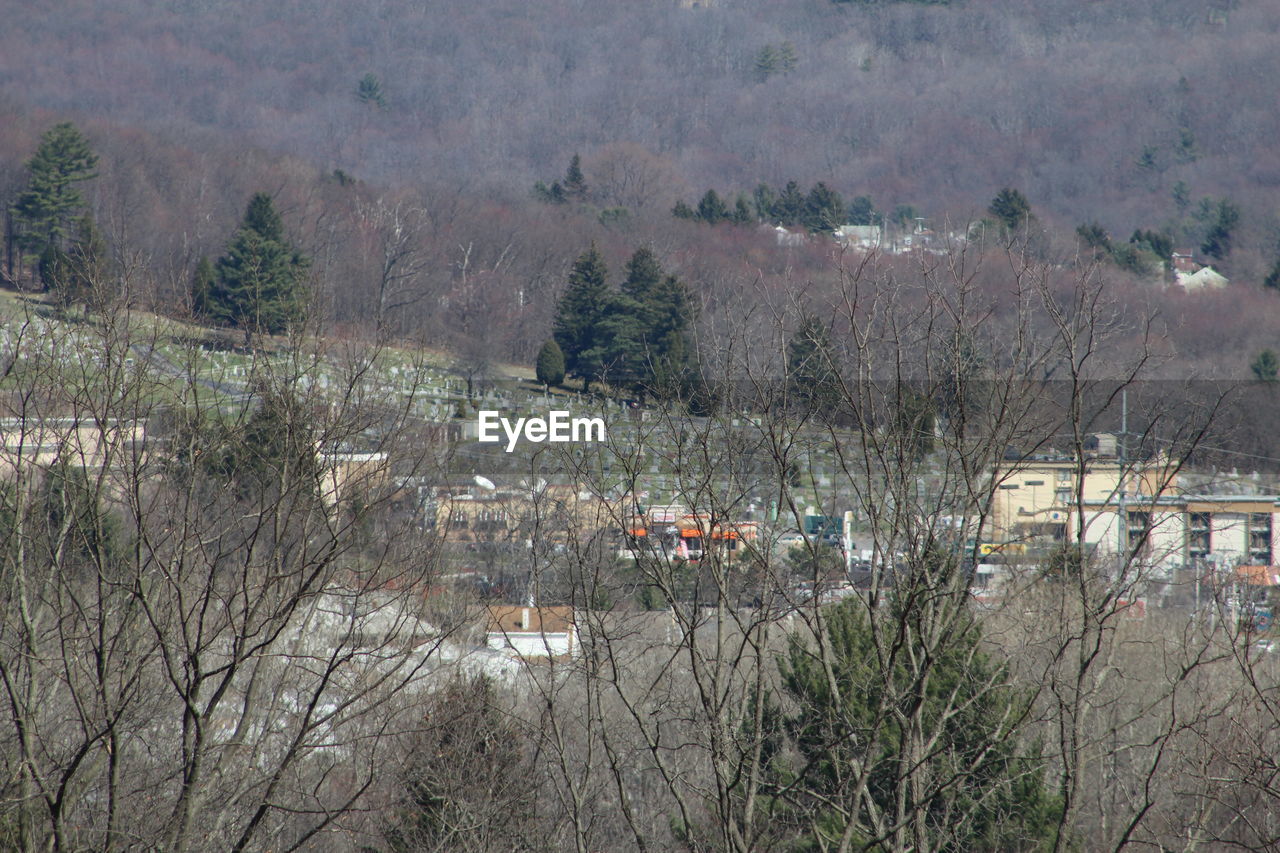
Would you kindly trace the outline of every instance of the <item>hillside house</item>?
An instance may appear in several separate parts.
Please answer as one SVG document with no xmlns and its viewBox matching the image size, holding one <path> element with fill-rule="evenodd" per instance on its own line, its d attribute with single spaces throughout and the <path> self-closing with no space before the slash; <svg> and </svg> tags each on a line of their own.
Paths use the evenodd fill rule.
<svg viewBox="0 0 1280 853">
<path fill-rule="evenodd" d="M 1205 266 L 1193 273 L 1175 273 L 1175 281 L 1183 287 L 1188 292 L 1197 290 L 1210 289 L 1219 289 L 1224 287 L 1229 283 L 1229 279 L 1217 272 L 1211 267 Z"/>
<path fill-rule="evenodd" d="M 842 247 L 852 249 L 867 251 L 881 247 L 882 231 L 881 226 L 875 225 L 841 225 L 833 231 L 836 240 Z"/>
<path fill-rule="evenodd" d="M 1175 282 L 1188 291 L 1204 289 L 1217 289 L 1227 285 L 1229 280 L 1209 266 L 1205 266 L 1195 261 L 1190 250 L 1178 250 L 1173 252 L 1171 261 Z"/>
</svg>

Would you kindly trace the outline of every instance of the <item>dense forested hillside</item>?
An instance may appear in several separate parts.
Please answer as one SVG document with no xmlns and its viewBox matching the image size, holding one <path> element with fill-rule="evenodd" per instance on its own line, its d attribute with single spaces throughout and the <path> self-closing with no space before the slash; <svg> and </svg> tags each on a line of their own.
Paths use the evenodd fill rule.
<svg viewBox="0 0 1280 853">
<path fill-rule="evenodd" d="M 345 3 L 28 3 L 7 13 L 4 88 L 24 103 L 183 135 L 206 128 L 383 182 L 439 176 L 524 184 L 560 165 L 574 149 L 596 159 L 629 142 L 695 184 L 824 179 L 839 189 L 958 214 L 985 202 L 992 187 L 1015 183 L 1065 218 L 1156 219 L 1171 214 L 1170 186 L 1183 179 L 1195 194 L 1237 194 L 1280 178 L 1271 142 L 1280 129 L 1264 89 L 1276 70 L 1274 10 L 1264 3 L 1193 0 L 1114 2 L 833 3 L 828 0 L 722 0 L 711 8 L 681 9 L 676 3 L 563 0 L 474 4 L 388 0 L 355 8 Z M 385 95 L 382 109 L 355 97 L 363 75 L 375 74 Z M 1154 164 L 1139 164 L 1149 146 Z"/>
<path fill-rule="evenodd" d="M 879 211 L 909 210 L 937 227 L 981 215 L 1000 187 L 1018 187 L 1065 254 L 1073 252 L 1075 226 L 1093 221 L 1122 241 L 1135 229 L 1162 229 L 1177 247 L 1200 248 L 1220 202 L 1239 212 L 1230 249 L 1214 264 L 1240 285 L 1258 285 L 1276 262 L 1280 226 L 1272 196 L 1280 175 L 1280 121 L 1266 83 L 1277 76 L 1276 19 L 1267 3 L 1196 0 L 1105 2 L 999 0 L 942 4 L 729 0 L 707 4 L 564 0 L 470 4 L 402 0 L 252 4 L 211 1 L 25 4 L 7 12 L 1 76 L 0 189 L 11 199 L 41 132 L 70 117 L 85 125 L 104 161 L 94 197 L 100 221 L 167 271 L 166 299 L 176 299 L 199 256 L 219 253 L 250 194 L 261 189 L 282 195 L 284 216 L 305 233 L 329 289 L 337 316 L 364 317 L 379 262 L 377 206 L 411 205 L 426 212 L 413 238 L 431 301 L 456 316 L 430 312 L 440 335 L 478 334 L 472 315 L 485 315 L 489 347 L 530 361 L 550 323 L 550 303 L 573 259 L 594 236 L 617 263 L 648 241 L 717 295 L 743 296 L 732 280 L 768 278 L 771 261 L 746 253 L 747 235 L 703 233 L 670 221 L 670 206 L 714 186 L 729 199 L 760 184 L 823 183 L 848 199 L 867 195 Z M 529 194 L 535 182 L 558 179 L 578 153 L 592 193 L 590 211 L 540 206 Z M 1275 335 L 1250 325 L 1233 336 L 1232 373 Z M 820 252 L 811 264 L 781 264 L 803 279 L 829 266 Z M 1202 344 L 1191 339 L 1181 350 L 1202 357 Z M 429 318 L 398 314 L 417 328 Z"/>
</svg>

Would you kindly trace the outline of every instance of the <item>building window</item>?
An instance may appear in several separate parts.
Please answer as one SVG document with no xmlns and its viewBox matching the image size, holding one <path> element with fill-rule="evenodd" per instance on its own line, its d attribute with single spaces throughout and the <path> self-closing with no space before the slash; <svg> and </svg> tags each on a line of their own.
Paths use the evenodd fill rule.
<svg viewBox="0 0 1280 853">
<path fill-rule="evenodd" d="M 1199 512 L 1189 513 L 1187 530 L 1188 544 L 1188 558 L 1192 560 L 1205 560 L 1211 551 L 1211 517 L 1209 513 Z"/>
<path fill-rule="evenodd" d="M 1070 482 L 1072 478 L 1072 472 L 1068 469 L 1059 469 L 1056 473 L 1058 482 L 1063 483 Z"/>
<path fill-rule="evenodd" d="M 1254 513 L 1249 515 L 1248 537 L 1249 541 L 1249 557 L 1251 563 L 1261 565 L 1270 565 L 1272 560 L 1272 515 L 1268 513 Z"/>
<path fill-rule="evenodd" d="M 1044 486 L 1044 480 L 1028 480 L 1024 481 L 1024 485 L 1029 487 L 1038 486 Z"/>
<path fill-rule="evenodd" d="M 1135 556 L 1145 555 L 1149 549 L 1148 534 L 1151 523 L 1151 513 L 1144 511 L 1129 511 L 1128 516 L 1127 534 L 1129 551 Z"/>
</svg>

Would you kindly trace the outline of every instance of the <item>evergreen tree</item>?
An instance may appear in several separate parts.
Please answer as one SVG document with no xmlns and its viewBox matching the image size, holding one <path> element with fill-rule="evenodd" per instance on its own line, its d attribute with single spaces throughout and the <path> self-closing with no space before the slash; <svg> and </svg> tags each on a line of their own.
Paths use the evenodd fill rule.
<svg viewBox="0 0 1280 853">
<path fill-rule="evenodd" d="M 404 756 L 402 804 L 387 833 L 391 852 L 492 850 L 525 851 L 539 849 L 529 840 L 530 828 L 541 816 L 539 790 L 528 782 L 535 778 L 544 759 L 527 730 L 517 723 L 495 685 L 486 676 L 458 677 L 422 700 L 423 725 Z"/>
<path fill-rule="evenodd" d="M 1275 382 L 1280 371 L 1280 359 L 1272 349 L 1266 349 L 1261 352 L 1250 366 L 1256 379 L 1265 382 Z"/>
<path fill-rule="evenodd" d="M 1173 240 L 1171 236 L 1157 231 L 1137 229 L 1133 233 L 1129 241 L 1139 253 L 1144 253 L 1146 265 L 1155 269 L 1167 271 L 1172 269 Z"/>
<path fill-rule="evenodd" d="M 537 181 L 534 186 L 532 195 L 540 201 L 551 204 L 563 204 L 567 203 L 568 199 L 562 186 L 559 181 L 554 181 L 549 188 L 543 181 Z"/>
<path fill-rule="evenodd" d="M 798 58 L 794 44 L 789 40 L 781 43 L 776 50 L 776 54 L 778 70 L 783 73 L 789 73 L 795 69 L 798 63 Z"/>
<path fill-rule="evenodd" d="M 1196 208 L 1192 213 L 1193 218 L 1202 223 L 1207 227 L 1217 218 L 1218 204 L 1210 197 L 1206 196 L 1200 200 Z"/>
<path fill-rule="evenodd" d="M 1201 250 L 1204 254 L 1217 260 L 1222 260 L 1231 251 L 1234 231 L 1239 222 L 1240 212 L 1238 208 L 1228 200 L 1223 199 L 1218 204 L 1214 212 L 1214 218 L 1202 245 Z"/>
<path fill-rule="evenodd" d="M 1078 225 L 1076 231 L 1077 235 L 1085 246 L 1091 249 L 1097 250 L 1101 253 L 1105 253 L 1111 249 L 1111 240 L 1105 229 L 1097 221 Z"/>
<path fill-rule="evenodd" d="M 68 273 L 69 260 L 65 252 L 53 244 L 49 244 L 44 247 L 39 257 L 37 265 L 37 274 L 44 292 L 53 293 L 58 291 L 61 287 L 61 283 Z"/>
<path fill-rule="evenodd" d="M 276 210 L 271 196 L 265 193 L 256 193 L 251 199 L 242 222 L 242 227 L 251 229 L 267 240 L 278 242 L 284 242 L 284 234 L 283 221 Z"/>
<path fill-rule="evenodd" d="M 643 306 L 647 311 L 664 274 L 656 256 L 650 247 L 641 247 L 634 252 L 625 267 L 625 278 L 621 286 L 621 292 Z"/>
<path fill-rule="evenodd" d="M 615 309 L 635 318 L 639 323 L 617 322 L 613 326 L 619 332 L 621 344 L 617 356 L 625 359 L 625 372 L 632 385 L 642 393 L 653 393 L 659 396 L 673 396 L 681 390 L 680 379 L 685 375 L 692 348 L 688 338 L 694 317 L 692 301 L 684 284 L 675 276 L 664 273 L 652 249 L 643 246 L 635 252 L 627 264 L 626 277 L 621 288 L 623 300 L 616 304 Z"/>
<path fill-rule="evenodd" d="M 845 211 L 844 202 L 838 193 L 819 181 L 810 191 L 805 200 L 802 223 L 810 232 L 832 231 L 842 223 Z"/>
<path fill-rule="evenodd" d="M 50 294 L 59 308 L 64 310 L 75 304 L 88 305 L 95 297 L 95 292 L 105 284 L 107 248 L 91 217 L 86 214 L 78 220 L 74 240 L 65 252 L 53 244 L 46 245 L 40 257 L 38 271 L 43 289 Z"/>
<path fill-rule="evenodd" d="M 1143 250 L 1148 251 L 1165 260 L 1171 257 L 1173 250 L 1173 240 L 1169 235 L 1152 230 L 1136 229 L 1131 237 L 1129 242 L 1136 245 Z"/>
<path fill-rule="evenodd" d="M 1023 227 L 1033 218 L 1030 205 L 1026 198 L 1016 189 L 1006 187 L 1000 190 L 989 206 L 989 213 L 1009 232 L 1015 231 Z"/>
<path fill-rule="evenodd" d="M 387 104 L 378 78 L 373 73 L 368 73 L 359 81 L 356 91 L 356 97 L 362 103 L 382 109 L 386 108 Z"/>
<path fill-rule="evenodd" d="M 631 221 L 631 213 L 628 208 L 618 206 L 605 208 L 600 211 L 597 217 L 597 221 L 602 225 L 607 227 L 621 229 L 627 229 Z"/>
<path fill-rule="evenodd" d="M 647 374 L 647 329 L 644 316 L 647 306 L 624 294 L 611 294 L 599 326 L 601 339 L 599 378 L 616 389 L 641 389 Z"/>
<path fill-rule="evenodd" d="M 195 457 L 180 451 L 174 460 L 192 473 L 198 473 L 232 489 L 240 499 L 251 499 L 290 493 L 318 495 L 321 472 L 313 423 L 302 400 L 290 390 L 258 385 L 253 389 L 254 407 L 233 423 L 198 412 L 184 412 L 179 415 L 177 448 L 197 448 Z"/>
<path fill-rule="evenodd" d="M 1199 153 L 1193 133 L 1187 128 L 1184 127 L 1179 130 L 1179 142 L 1175 152 L 1176 159 L 1179 164 L 1186 164 L 1194 162 L 1198 159 Z"/>
<path fill-rule="evenodd" d="M 536 362 L 536 373 L 537 381 L 547 387 L 560 385 L 564 381 L 565 375 L 565 359 L 563 353 L 555 340 L 551 339 L 545 342 L 538 354 Z"/>
<path fill-rule="evenodd" d="M 85 203 L 76 185 L 97 177 L 98 156 L 92 152 L 87 140 L 71 122 L 57 124 L 43 135 L 41 143 L 32 159 L 26 164 L 30 174 L 28 186 L 18 197 L 12 209 L 15 225 L 19 232 L 19 245 L 25 250 L 41 254 L 49 245 L 62 249 L 73 219 Z"/>
<path fill-rule="evenodd" d="M 777 49 L 772 45 L 766 45 L 756 54 L 754 68 L 756 75 L 760 81 L 764 81 L 779 70 L 779 58 Z"/>
<path fill-rule="evenodd" d="M 778 786 L 789 804 L 807 810 L 801 825 L 816 833 L 801 849 L 817 849 L 836 844 L 848 826 L 875 826 L 875 812 L 893 814 L 907 779 L 920 778 L 921 768 L 903 760 L 912 719 L 927 727 L 929 777 L 937 782 L 918 792 L 925 831 L 937 836 L 918 840 L 940 851 L 1039 849 L 1053 839 L 1060 807 L 1044 788 L 1043 765 L 1036 750 L 1020 746 L 1016 734 L 1026 700 L 1004 681 L 1002 664 L 982 648 L 979 622 L 964 617 L 947 642 L 930 652 L 900 648 L 922 636 L 910 613 L 889 621 L 886 629 L 902 633 L 877 638 L 864 614 L 865 602 L 856 597 L 826 608 L 822 628 L 831 666 L 828 670 L 808 639 L 795 634 L 779 664 L 783 689 L 795 709 L 776 728 L 788 733 L 795 747 L 794 762 L 780 758 Z M 867 767 L 868 786 L 860 790 L 847 785 L 849 767 Z M 854 832 L 852 847 L 880 849 L 886 840 Z M 928 678 L 918 676 L 920 667 L 927 667 Z"/>
<path fill-rule="evenodd" d="M 739 194 L 736 199 L 734 211 L 732 215 L 732 223 L 740 225 L 750 224 L 756 220 L 752 212 L 751 205 L 746 196 Z"/>
<path fill-rule="evenodd" d="M 572 157 L 563 182 L 563 192 L 567 198 L 578 201 L 586 201 L 588 189 L 581 166 L 580 157 L 576 152 Z"/>
<path fill-rule="evenodd" d="M 709 189 L 698 203 L 697 210 L 697 219 L 711 225 L 716 225 L 729 219 L 730 215 L 727 207 L 714 189 Z"/>
<path fill-rule="evenodd" d="M 1170 192 L 1180 213 L 1185 212 L 1190 203 L 1190 190 L 1188 185 L 1183 181 L 1177 181 Z"/>
<path fill-rule="evenodd" d="M 281 333 L 303 318 L 305 277 L 310 261 L 286 241 L 282 221 L 269 195 L 259 192 L 251 200 L 241 225 L 228 247 L 227 252 L 216 264 L 216 278 L 208 302 L 208 314 L 214 321 L 244 330 L 248 342 L 254 333 Z"/>
<path fill-rule="evenodd" d="M 855 198 L 850 202 L 847 214 L 847 223 L 859 226 L 867 226 L 880 224 L 880 216 L 869 196 L 863 195 Z"/>
<path fill-rule="evenodd" d="M 778 215 L 776 211 L 777 197 L 773 190 L 766 183 L 760 183 L 753 192 L 753 201 L 757 219 L 766 222 L 774 221 Z"/>
<path fill-rule="evenodd" d="M 917 461 L 933 451 L 936 425 L 935 401 L 919 393 L 903 382 L 898 386 L 895 416 L 895 433 L 903 459 Z"/>
<path fill-rule="evenodd" d="M 1159 262 L 1156 257 L 1132 244 L 1113 244 L 1110 251 L 1110 259 L 1120 268 L 1135 275 L 1146 277 L 1156 275 L 1159 271 Z"/>
<path fill-rule="evenodd" d="M 672 215 L 678 219 L 692 220 L 696 218 L 698 214 L 685 202 L 679 199 L 672 210 Z"/>
<path fill-rule="evenodd" d="M 829 414 L 840 402 L 840 388 L 828 328 L 819 317 L 811 315 L 805 318 L 796 333 L 788 341 L 786 357 L 786 379 L 789 398 L 802 413 L 818 415 Z"/>
<path fill-rule="evenodd" d="M 611 301 L 607 280 L 608 272 L 603 257 L 593 243 L 590 248 L 576 260 L 570 273 L 566 290 L 558 303 L 554 326 L 554 339 L 564 354 L 567 374 L 583 379 L 587 385 L 599 376 L 603 368 L 605 343 L 602 324 Z"/>
<path fill-rule="evenodd" d="M 691 294 L 685 284 L 675 275 L 665 275 L 652 292 L 648 312 L 649 324 L 645 383 L 648 390 L 656 396 L 667 399 L 689 396 L 694 354 L 694 345 L 691 337 L 697 313 Z"/>
<path fill-rule="evenodd" d="M 1159 168 L 1160 164 L 1156 159 L 1160 149 L 1155 146 L 1146 145 L 1134 164 L 1140 169 L 1147 171 L 1165 171 Z"/>
<path fill-rule="evenodd" d="M 787 226 L 791 226 L 800 224 L 805 211 L 805 197 L 801 192 L 798 185 L 795 181 L 789 181 L 773 207 L 773 214 L 780 224 Z"/>
<path fill-rule="evenodd" d="M 789 41 L 785 41 L 779 45 L 766 44 L 756 55 L 754 69 L 759 80 L 763 81 L 775 74 L 785 74 L 795 70 L 798 60 L 794 44 Z"/>
<path fill-rule="evenodd" d="M 1278 259 L 1269 273 L 1263 281 L 1264 286 L 1273 290 L 1280 290 L 1280 259 Z"/>
<path fill-rule="evenodd" d="M 109 568 L 123 556 L 123 538 L 118 518 L 102 506 L 100 496 L 94 488 L 84 468 L 61 461 L 50 467 L 41 485 L 40 505 L 42 509 L 40 540 L 61 567 L 94 573 Z"/>
</svg>

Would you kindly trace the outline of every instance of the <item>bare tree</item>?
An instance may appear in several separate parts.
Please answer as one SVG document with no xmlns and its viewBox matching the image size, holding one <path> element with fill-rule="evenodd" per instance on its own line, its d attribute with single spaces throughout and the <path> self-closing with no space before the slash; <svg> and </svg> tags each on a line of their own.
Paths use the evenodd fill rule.
<svg viewBox="0 0 1280 853">
<path fill-rule="evenodd" d="M 3 585 L 0 672 L 5 698 L 0 741 L 4 767 L 3 819 L 16 849 L 297 849 L 352 828 L 396 733 L 419 724 L 411 702 L 435 668 L 435 653 L 458 621 L 422 598 L 435 569 L 434 549 L 414 511 L 398 511 L 406 482 L 432 475 L 421 445 L 409 437 L 420 374 L 410 365 L 403 401 L 372 393 L 382 349 L 372 346 L 344 359 L 299 337 L 283 349 L 220 356 L 174 335 L 163 323 L 116 309 L 75 327 L 49 320 L 36 309 L 6 325 L 5 338 L 15 366 L 5 397 Z"/>
</svg>

